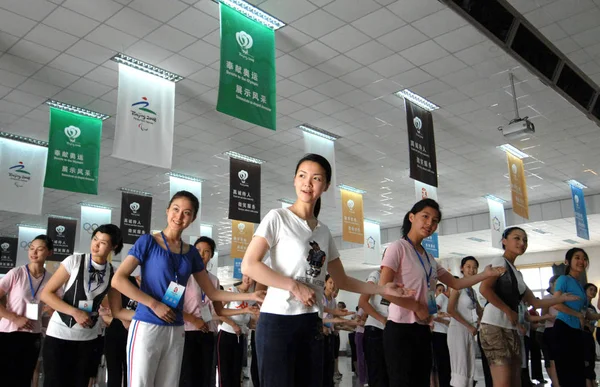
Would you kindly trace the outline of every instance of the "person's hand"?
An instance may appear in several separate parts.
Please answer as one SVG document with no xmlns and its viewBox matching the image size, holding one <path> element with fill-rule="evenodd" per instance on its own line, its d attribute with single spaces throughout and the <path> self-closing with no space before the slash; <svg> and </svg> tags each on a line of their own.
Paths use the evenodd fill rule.
<svg viewBox="0 0 600 387">
<path fill-rule="evenodd" d="M 451 318 L 451 315 L 449 313 L 443 312 L 438 312 L 437 315 L 437 317 L 442 318 Z"/>
<path fill-rule="evenodd" d="M 72 317 L 76 320 L 78 324 L 85 328 L 91 328 L 93 325 L 92 321 L 88 313 L 82 310 L 78 309 L 73 313 Z"/>
<path fill-rule="evenodd" d="M 339 316 L 354 316 L 355 314 L 355 312 L 352 312 L 345 309 L 336 309 L 335 314 Z"/>
<path fill-rule="evenodd" d="M 33 321 L 28 319 L 24 316 L 15 315 L 15 317 L 10 321 L 18 327 L 18 329 L 31 330 L 33 329 Z"/>
<path fill-rule="evenodd" d="M 260 312 L 260 308 L 259 307 L 255 305 L 250 305 L 252 306 L 245 307 L 243 310 L 244 314 L 249 314 L 257 317 L 258 316 Z"/>
<path fill-rule="evenodd" d="M 517 324 L 517 328 L 520 333 L 520 335 L 525 336 L 526 334 L 526 328 L 525 326 L 521 324 Z"/>
<path fill-rule="evenodd" d="M 510 310 L 509 313 L 506 313 L 511 325 L 515 326 L 519 325 L 518 324 L 519 317 L 516 311 Z"/>
<path fill-rule="evenodd" d="M 242 332 L 240 326 L 234 323 L 232 326 L 232 328 L 233 328 L 236 335 L 239 336 L 243 333 Z"/>
<path fill-rule="evenodd" d="M 358 320 L 357 323 L 359 326 L 364 327 L 365 325 L 365 321 L 363 320 Z"/>
<path fill-rule="evenodd" d="M 328 336 L 329 335 L 331 334 L 331 331 L 328 327 L 324 326 L 323 327 L 323 334 Z"/>
<path fill-rule="evenodd" d="M 478 331 L 477 327 L 470 325 L 468 329 L 469 331 L 472 335 L 472 336 L 476 336 Z"/>
<path fill-rule="evenodd" d="M 201 318 L 196 318 L 193 323 L 194 326 L 199 330 L 203 332 L 207 332 L 208 331 L 208 327 L 204 320 Z"/>
<path fill-rule="evenodd" d="M 294 284 L 290 292 L 294 295 L 295 298 L 307 306 L 313 306 L 316 302 L 316 298 L 314 290 L 306 285 L 296 281 L 294 281 Z"/>
<path fill-rule="evenodd" d="M 398 284 L 391 282 L 386 284 L 383 288 L 383 291 L 379 294 L 383 297 L 388 296 L 405 298 L 410 297 L 414 297 L 417 292 L 413 289 L 409 289 L 405 288 L 403 284 Z"/>
<path fill-rule="evenodd" d="M 266 295 L 266 291 L 264 290 L 260 290 L 252 293 L 252 300 L 261 303 L 263 302 Z"/>
<path fill-rule="evenodd" d="M 166 322 L 170 324 L 174 322 L 176 317 L 175 312 L 168 306 L 159 301 L 155 301 L 151 306 L 151 309 L 157 317 Z"/>
<path fill-rule="evenodd" d="M 378 321 L 385 326 L 387 323 L 387 318 L 385 316 L 381 315 L 380 314 L 380 318 L 377 318 Z"/>
<path fill-rule="evenodd" d="M 572 301 L 576 301 L 580 299 L 580 297 L 579 296 L 568 293 L 562 293 L 559 297 L 562 303 Z"/>
<path fill-rule="evenodd" d="M 498 277 L 502 275 L 506 272 L 506 268 L 504 267 L 492 267 L 491 264 L 485 267 L 484 272 L 483 272 L 486 277 Z"/>
<path fill-rule="evenodd" d="M 553 319 L 555 317 L 553 316 L 552 315 L 548 313 L 549 314 L 542 315 L 541 318 L 542 321 L 548 321 Z"/>
<path fill-rule="evenodd" d="M 428 319 L 430 316 L 428 309 L 428 308 L 425 304 L 419 303 L 419 304 L 416 310 L 414 311 L 416 315 L 418 320 L 421 321 Z"/>
</svg>

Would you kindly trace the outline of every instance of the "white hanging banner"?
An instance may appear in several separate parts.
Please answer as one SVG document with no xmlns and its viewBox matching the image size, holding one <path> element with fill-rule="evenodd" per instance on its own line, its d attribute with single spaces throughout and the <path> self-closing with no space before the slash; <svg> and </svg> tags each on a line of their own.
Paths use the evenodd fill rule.
<svg viewBox="0 0 600 387">
<path fill-rule="evenodd" d="M 183 235 L 186 236 L 194 236 L 201 235 L 201 224 L 202 192 L 202 182 L 190 180 L 172 176 L 170 176 L 170 186 L 169 201 L 178 191 L 188 191 L 197 197 L 200 203 L 198 213 L 194 222 L 189 227 L 184 230 Z"/>
<path fill-rule="evenodd" d="M 370 264 L 379 265 L 381 261 L 381 237 L 380 224 L 365 220 L 364 223 L 364 235 L 365 239 L 364 246 L 364 251 L 365 263 Z"/>
<path fill-rule="evenodd" d="M 415 195 L 416 201 L 420 201 L 428 198 L 437 201 L 437 187 L 429 185 L 417 180 L 414 180 L 415 184 Z M 438 230 L 429 237 L 424 239 L 422 243 L 423 247 L 431 254 L 436 258 L 440 258 L 439 247 L 439 225 Z"/>
<path fill-rule="evenodd" d="M 119 63 L 119 78 L 117 112 L 112 156 L 126 160 L 148 165 L 170 169 L 172 164 L 174 124 L 175 83 Z"/>
<path fill-rule="evenodd" d="M 487 200 L 489 209 L 490 219 L 490 225 L 492 246 L 502 250 L 502 235 L 504 230 L 506 226 L 505 221 L 505 214 L 504 207 L 503 203 L 488 198 Z"/>
<path fill-rule="evenodd" d="M 29 263 L 28 254 L 29 245 L 35 237 L 42 234 L 46 234 L 46 228 L 39 228 L 28 226 L 19 226 L 18 235 L 18 251 L 17 256 L 16 267 L 24 265 Z"/>
<path fill-rule="evenodd" d="M 81 208 L 81 215 L 79 225 L 79 243 L 76 249 L 77 252 L 88 252 L 92 234 L 98 226 L 111 223 L 111 217 L 112 213 L 111 209 L 105 208 L 99 208 L 82 205 Z"/>
<path fill-rule="evenodd" d="M 0 210 L 37 215 L 41 215 L 44 190 L 43 186 L 45 175 L 48 148 L 11 140 L 4 138 L 0 138 Z"/>
<path fill-rule="evenodd" d="M 310 153 L 319 154 L 330 162 L 332 169 L 332 179 L 328 190 L 321 195 L 322 201 L 322 206 L 326 206 L 332 208 L 337 208 L 337 202 L 335 194 L 337 190 L 336 177 L 335 150 L 335 145 L 334 141 L 306 132 L 303 132 L 305 153 Z"/>
</svg>

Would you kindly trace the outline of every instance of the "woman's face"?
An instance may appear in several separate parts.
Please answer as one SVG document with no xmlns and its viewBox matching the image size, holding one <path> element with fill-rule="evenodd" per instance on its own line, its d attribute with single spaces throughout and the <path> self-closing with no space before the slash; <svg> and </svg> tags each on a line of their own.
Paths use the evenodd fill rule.
<svg viewBox="0 0 600 387">
<path fill-rule="evenodd" d="M 438 224 L 440 220 L 439 213 L 436 209 L 430 207 L 426 207 L 415 214 L 410 213 L 409 218 L 411 222 L 411 231 L 415 233 L 424 239 L 430 236 L 437 230 Z"/>
<path fill-rule="evenodd" d="M 478 264 L 473 260 L 467 260 L 461 269 L 464 277 L 470 277 L 477 274 L 478 270 Z"/>
<path fill-rule="evenodd" d="M 44 264 L 47 257 L 52 256 L 52 251 L 47 248 L 45 241 L 39 240 L 35 240 L 31 242 L 29 247 L 28 254 L 29 261 L 32 263 L 39 263 Z"/>
<path fill-rule="evenodd" d="M 580 273 L 584 271 L 586 271 L 585 270 L 587 266 L 586 257 L 585 253 L 581 251 L 578 251 L 573 254 L 570 264 L 567 260 L 566 264 L 570 266 L 570 271 L 575 271 Z"/>
<path fill-rule="evenodd" d="M 334 293 L 335 289 L 335 283 L 333 279 L 332 277 L 328 278 L 325 284 L 325 288 L 328 293 Z"/>
<path fill-rule="evenodd" d="M 211 246 L 206 242 L 199 242 L 199 243 L 195 245 L 195 246 L 199 253 L 202 258 L 205 267 L 208 267 L 207 266 L 211 259 L 213 255 L 213 252 Z"/>
<path fill-rule="evenodd" d="M 190 200 L 184 197 L 179 197 L 181 198 L 174 199 L 169 207 L 166 211 L 168 227 L 175 231 L 182 231 L 188 227 L 195 219 L 195 210 Z"/>
<path fill-rule="evenodd" d="M 106 259 L 114 247 L 112 246 L 110 235 L 100 232 L 96 232 L 93 237 L 91 243 L 90 249 L 93 256 L 103 258 L 101 259 Z"/>
<path fill-rule="evenodd" d="M 323 167 L 318 163 L 311 161 L 304 161 L 299 166 L 294 179 L 294 185 L 297 197 L 301 201 L 307 203 L 312 202 L 314 203 L 321 195 L 324 192 L 328 189 L 329 183 L 327 184 L 326 173 Z"/>
<path fill-rule="evenodd" d="M 516 229 L 510 232 L 510 234 L 505 238 L 501 240 L 505 248 L 505 251 L 517 256 L 524 254 L 527 249 L 528 243 L 528 239 L 526 234 L 523 230 Z"/>
<path fill-rule="evenodd" d="M 590 286 L 586 291 L 587 298 L 591 300 L 595 298 L 597 294 L 597 288 L 594 286 Z"/>
</svg>

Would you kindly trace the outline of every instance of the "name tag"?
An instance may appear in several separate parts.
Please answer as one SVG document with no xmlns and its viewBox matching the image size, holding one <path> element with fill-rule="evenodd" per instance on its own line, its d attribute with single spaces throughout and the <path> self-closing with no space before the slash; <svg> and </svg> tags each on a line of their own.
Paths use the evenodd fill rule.
<svg viewBox="0 0 600 387">
<path fill-rule="evenodd" d="M 381 305 L 389 307 L 390 305 L 390 301 L 386 299 L 382 298 L 380 302 L 380 306 Z"/>
<path fill-rule="evenodd" d="M 91 300 L 83 300 L 78 302 L 78 309 L 82 310 L 91 314 L 93 306 L 93 301 Z"/>
<path fill-rule="evenodd" d="M 202 306 L 200 310 L 202 320 L 207 323 L 213 320 L 212 314 L 208 305 L 204 305 L 206 306 Z"/>
<path fill-rule="evenodd" d="M 173 281 L 172 280 L 166 292 L 161 301 L 168 306 L 174 308 L 178 306 L 180 300 L 183 295 L 185 290 L 185 286 L 180 285 Z"/>
<path fill-rule="evenodd" d="M 430 289 L 427 293 L 427 301 L 428 311 L 430 315 L 437 314 L 438 310 L 435 297 L 435 292 L 431 290 Z"/>
<path fill-rule="evenodd" d="M 26 310 L 25 317 L 31 320 L 37 321 L 39 318 L 39 305 L 35 303 L 27 303 L 26 306 Z"/>
</svg>

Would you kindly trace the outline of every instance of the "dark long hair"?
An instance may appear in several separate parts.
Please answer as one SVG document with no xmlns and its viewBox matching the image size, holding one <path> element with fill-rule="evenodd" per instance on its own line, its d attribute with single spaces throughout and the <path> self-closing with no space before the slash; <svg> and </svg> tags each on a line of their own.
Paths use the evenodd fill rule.
<svg viewBox="0 0 600 387">
<path fill-rule="evenodd" d="M 565 266 L 565 275 L 569 275 L 570 271 L 570 268 L 571 264 L 574 254 L 578 252 L 582 252 L 584 255 L 585 259 L 589 262 L 589 258 L 587 253 L 581 248 L 579 248 L 575 247 L 570 249 L 566 252 L 565 259 L 568 262 Z"/>
<path fill-rule="evenodd" d="M 43 241 L 47 249 L 51 251 L 54 249 L 54 244 L 52 239 L 46 235 L 45 234 L 41 234 L 37 236 L 31 241 L 39 240 Z"/>
<path fill-rule="evenodd" d="M 439 215 L 439 219 L 441 222 L 442 216 L 439 204 L 435 200 L 427 198 L 420 201 L 414 204 L 410 211 L 407 212 L 404 218 L 402 228 L 402 237 L 406 238 L 412 226 L 412 224 L 409 218 L 410 214 L 416 214 L 422 211 L 427 207 L 429 207 L 437 211 Z"/>
<path fill-rule="evenodd" d="M 479 267 L 479 263 L 477 259 L 475 257 L 471 256 L 467 256 L 463 258 L 462 259 L 460 265 L 461 274 L 463 272 L 462 269 L 467 262 L 469 261 L 473 261 L 476 263 L 477 267 Z"/>
<path fill-rule="evenodd" d="M 314 162 L 320 165 L 324 170 L 327 184 L 331 184 L 332 174 L 332 169 L 331 165 L 327 159 L 319 154 L 309 153 L 304 156 L 297 164 L 294 175 L 296 175 L 300 166 L 303 162 L 308 161 Z M 321 207 L 321 198 L 319 197 L 316 202 L 313 212 L 316 219 L 320 213 Z"/>
<path fill-rule="evenodd" d="M 188 191 L 183 190 L 176 192 L 170 200 L 167 208 L 170 208 L 171 205 L 174 200 L 180 198 L 184 198 L 188 199 L 191 203 L 194 210 L 193 217 L 195 221 L 197 215 L 199 211 L 200 204 L 198 199 L 195 195 Z"/>
<path fill-rule="evenodd" d="M 503 233 L 502 235 L 502 239 L 507 239 L 509 235 L 513 232 L 518 230 L 523 232 L 527 238 L 527 234 L 525 230 L 520 227 L 515 226 L 511 226 L 513 227 L 506 228 Z M 505 246 L 503 242 L 502 245 L 503 250 L 505 250 Z"/>
</svg>

